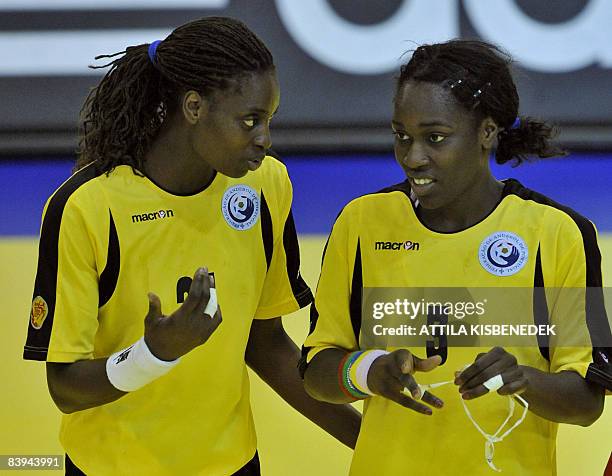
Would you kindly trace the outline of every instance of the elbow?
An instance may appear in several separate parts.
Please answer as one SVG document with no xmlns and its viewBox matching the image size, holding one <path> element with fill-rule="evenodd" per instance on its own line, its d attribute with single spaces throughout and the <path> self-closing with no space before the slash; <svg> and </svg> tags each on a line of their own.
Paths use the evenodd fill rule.
<svg viewBox="0 0 612 476">
<path fill-rule="evenodd" d="M 62 384 L 61 371 L 62 367 L 55 364 L 51 364 L 47 363 L 47 385 L 51 398 L 58 409 L 64 414 L 70 414 L 79 410 L 74 403 L 68 398 L 66 396 L 67 391 Z"/>
<path fill-rule="evenodd" d="M 586 427 L 590 426 L 597 421 L 603 412 L 604 406 L 603 398 L 599 401 L 589 407 L 588 411 L 585 411 L 581 416 L 580 421 L 576 423 L 581 426 Z"/>
<path fill-rule="evenodd" d="M 303 380 L 305 392 L 312 398 L 319 401 L 324 402 L 330 402 L 325 397 L 319 390 L 317 385 L 316 378 L 313 378 L 313 372 L 309 372 L 307 368 L 304 374 Z"/>
<path fill-rule="evenodd" d="M 591 392 L 583 397 L 584 405 L 575 409 L 572 423 L 580 426 L 587 427 L 596 422 L 602 414 L 604 409 L 604 393 L 598 388 L 591 387 Z"/>
<path fill-rule="evenodd" d="M 319 400 L 318 395 L 315 388 L 313 387 L 313 383 L 308 371 L 308 370 L 307 366 L 302 374 L 304 388 L 307 394 L 311 397 L 317 400 Z"/>
<path fill-rule="evenodd" d="M 575 422 L 575 424 L 584 427 L 588 427 L 595 423 L 599 417 L 599 415 L 595 416 L 588 415 L 585 415 L 581 416 L 580 420 Z"/>
<path fill-rule="evenodd" d="M 319 397 L 315 387 L 313 385 L 312 372 L 308 371 L 310 366 L 305 356 L 302 356 L 298 362 L 298 370 L 303 382 L 305 392 L 312 398 L 316 400 L 320 400 L 320 397 Z"/>
<path fill-rule="evenodd" d="M 586 427 L 591 425 L 599 419 L 603 412 L 605 400 L 605 389 L 590 382 L 588 385 L 590 391 L 588 392 L 590 397 L 588 400 L 589 404 L 586 411 L 585 410 L 583 420 L 579 425 Z"/>
<path fill-rule="evenodd" d="M 51 385 L 48 386 L 50 395 L 57 408 L 64 414 L 70 414 L 75 412 L 79 410 L 67 400 L 63 398 L 55 391 Z"/>
</svg>

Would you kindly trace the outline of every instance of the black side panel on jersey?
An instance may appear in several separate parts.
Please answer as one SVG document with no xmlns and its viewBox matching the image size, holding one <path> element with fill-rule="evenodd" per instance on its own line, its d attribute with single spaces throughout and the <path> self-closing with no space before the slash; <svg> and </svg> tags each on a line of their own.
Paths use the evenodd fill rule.
<svg viewBox="0 0 612 476">
<path fill-rule="evenodd" d="M 356 342 L 359 343 L 359 336 L 361 324 L 362 304 L 362 294 L 363 288 L 360 243 L 358 240 L 351 286 L 351 293 L 349 307 L 349 312 L 352 326 Z M 307 355 L 311 348 L 302 346 L 302 354 L 298 364 L 298 369 L 302 378 L 303 378 L 308 365 L 306 361 Z M 310 324 L 309 335 L 313 333 L 316 327 L 319 315 L 315 302 L 313 302 L 310 308 Z M 323 260 L 329 241 L 329 237 L 323 252 Z"/>
<path fill-rule="evenodd" d="M 586 378 L 612 391 L 612 349 L 604 344 L 612 341 L 612 333 L 606 311 L 602 287 L 601 256 L 597 241 L 595 228 L 590 221 L 573 210 L 554 201 L 545 196 L 524 187 L 516 180 L 506 180 L 504 190 L 504 195 L 513 194 L 525 199 L 553 207 L 566 213 L 576 224 L 582 234 L 585 256 L 587 297 L 586 316 L 587 324 L 593 348 L 592 353 L 593 362 L 587 371 Z"/>
<path fill-rule="evenodd" d="M 549 324 L 549 313 L 544 284 L 541 260 L 540 246 L 538 245 L 534 278 L 533 310 L 534 314 L 534 323 L 537 325 L 545 325 Z M 550 362 L 549 351 L 549 339 L 547 335 L 538 335 L 537 338 L 539 350 L 543 358 Z"/>
<path fill-rule="evenodd" d="M 294 221 L 291 209 L 284 226 L 283 237 L 283 245 L 286 256 L 287 273 L 294 297 L 301 308 L 309 304 L 313 301 L 313 296 L 311 290 L 300 275 L 300 256 L 296 230 Z"/>
<path fill-rule="evenodd" d="M 360 339 L 359 339 L 362 320 L 362 307 L 363 285 L 362 263 L 360 245 L 360 240 L 358 239 L 354 264 L 352 281 L 351 286 L 351 293 L 349 305 L 349 309 L 353 331 L 355 336 L 355 340 L 359 343 Z"/>
<path fill-rule="evenodd" d="M 105 305 L 112 296 L 115 290 L 117 284 L 120 268 L 120 251 L 119 242 L 116 229 L 113 218 L 112 213 L 109 208 L 110 219 L 107 261 L 105 268 L 101 274 L 99 282 L 99 307 Z"/>
<path fill-rule="evenodd" d="M 301 351 L 301 356 L 298 362 L 298 370 L 300 375 L 302 379 L 304 379 L 304 375 L 308 367 L 307 358 L 308 354 L 312 348 L 308 347 L 302 346 Z M 309 335 L 314 332 L 319 315 L 314 302 L 310 305 L 310 322 Z"/>
<path fill-rule="evenodd" d="M 28 333 L 23 355 L 23 359 L 46 361 L 47 352 L 50 339 L 56 302 L 56 295 L 58 275 L 58 252 L 59 236 L 63 212 L 66 204 L 71 195 L 82 185 L 103 173 L 96 170 L 95 163 L 83 168 L 67 180 L 55 193 L 49 203 L 42 223 L 37 270 L 33 298 L 40 296 L 46 301 L 48 314 L 40 329 L 35 329 L 32 325 L 28 325 Z"/>
<path fill-rule="evenodd" d="M 269 269 L 272 260 L 273 250 L 273 230 L 271 216 L 269 208 L 262 190 L 261 193 L 261 225 L 262 239 L 264 246 L 266 260 L 267 270 Z"/>
<path fill-rule="evenodd" d="M 360 249 L 360 242 L 358 241 L 355 259 L 351 289 L 351 297 L 349 305 L 349 309 L 352 327 L 355 335 L 356 342 L 359 342 L 359 337 L 361 325 L 362 297 L 363 286 L 361 254 Z M 385 188 L 371 194 L 388 193 L 398 191 L 403 192 L 410 200 L 410 188 L 408 180 Z M 315 329 L 319 315 L 316 307 L 316 303 L 312 303 L 310 310 L 310 326 L 309 335 L 313 333 Z M 302 356 L 298 364 L 299 371 L 302 379 L 307 368 L 306 357 L 311 348 L 302 346 Z M 329 236 L 324 247 L 322 262 L 323 262 L 329 241 Z M 342 211 L 336 216 L 336 221 L 341 214 Z"/>
<path fill-rule="evenodd" d="M 306 370 L 308 366 L 307 359 L 307 355 L 310 351 L 312 347 L 306 347 L 302 345 L 301 350 L 301 357 L 298 362 L 298 368 L 301 378 L 303 379 Z M 316 303 L 314 299 L 310 307 L 310 322 L 308 335 L 311 335 L 314 331 L 318 320 L 319 314 L 316 308 Z M 321 262 L 321 268 L 323 263 L 329 242 L 329 235 L 328 237 L 323 250 Z"/>
</svg>

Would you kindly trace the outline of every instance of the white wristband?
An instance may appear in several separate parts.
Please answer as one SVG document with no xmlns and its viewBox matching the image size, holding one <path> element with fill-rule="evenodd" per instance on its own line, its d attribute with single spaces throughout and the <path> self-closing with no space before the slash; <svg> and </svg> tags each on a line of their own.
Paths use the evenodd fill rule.
<svg viewBox="0 0 612 476">
<path fill-rule="evenodd" d="M 208 302 L 204 310 L 204 314 L 206 314 L 212 318 L 215 314 L 217 312 L 218 306 L 217 296 L 216 292 L 216 288 L 212 287 L 210 289 L 210 297 Z"/>
<path fill-rule="evenodd" d="M 371 366 L 377 358 L 383 355 L 387 355 L 389 352 L 382 350 L 377 349 L 364 352 L 365 355 L 361 358 L 357 364 L 356 373 L 356 380 L 353 384 L 361 391 L 369 395 L 375 395 L 369 388 L 367 384 L 367 377 Z"/>
<path fill-rule="evenodd" d="M 109 380 L 114 387 L 121 391 L 128 392 L 136 390 L 142 387 L 163 375 L 177 365 L 180 359 L 169 361 L 164 361 L 159 359 L 153 355 L 146 344 L 143 336 L 134 344 L 112 355 L 107 359 L 106 366 L 106 372 Z"/>
</svg>

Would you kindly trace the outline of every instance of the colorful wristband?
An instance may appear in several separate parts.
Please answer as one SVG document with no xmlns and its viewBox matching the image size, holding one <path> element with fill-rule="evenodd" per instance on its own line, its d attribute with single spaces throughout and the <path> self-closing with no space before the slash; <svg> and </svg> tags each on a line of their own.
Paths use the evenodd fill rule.
<svg viewBox="0 0 612 476">
<path fill-rule="evenodd" d="M 367 375 L 371 366 L 375 359 L 389 352 L 378 350 L 370 350 L 368 351 L 358 351 L 347 354 L 340 363 L 338 370 L 338 376 L 340 387 L 345 394 L 353 399 L 363 399 L 375 394 L 367 387 Z"/>
<path fill-rule="evenodd" d="M 371 366 L 377 358 L 388 354 L 388 352 L 380 349 L 375 349 L 362 352 L 354 362 L 350 370 L 350 377 L 354 386 L 361 392 L 371 396 L 375 394 L 369 389 L 367 382 L 368 374 Z"/>
</svg>

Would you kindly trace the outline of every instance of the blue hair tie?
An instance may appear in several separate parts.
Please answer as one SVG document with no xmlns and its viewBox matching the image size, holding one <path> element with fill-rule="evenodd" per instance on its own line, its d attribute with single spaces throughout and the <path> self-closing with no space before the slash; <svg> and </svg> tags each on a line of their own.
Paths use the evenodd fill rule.
<svg viewBox="0 0 612 476">
<path fill-rule="evenodd" d="M 520 127 L 521 123 L 520 117 L 517 116 L 512 125 L 510 128 L 511 129 L 517 129 Z"/>
<path fill-rule="evenodd" d="M 156 52 L 157 48 L 162 41 L 163 40 L 156 40 L 149 45 L 148 50 L 148 55 L 151 62 L 154 66 L 156 63 Z"/>
</svg>

